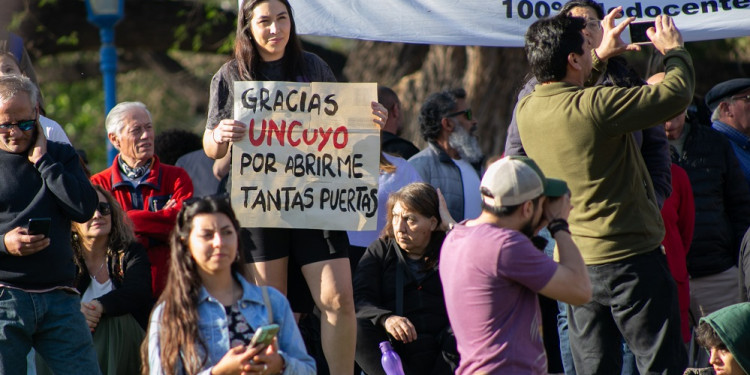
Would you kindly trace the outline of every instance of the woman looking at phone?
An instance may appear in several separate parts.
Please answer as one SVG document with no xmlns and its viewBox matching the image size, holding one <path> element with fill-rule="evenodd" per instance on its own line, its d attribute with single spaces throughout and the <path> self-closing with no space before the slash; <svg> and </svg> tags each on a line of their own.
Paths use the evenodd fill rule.
<svg viewBox="0 0 750 375">
<path fill-rule="evenodd" d="M 291 6 L 287 0 L 244 0 L 239 11 L 233 59 L 223 65 L 211 81 L 208 116 L 203 141 L 204 151 L 210 158 L 221 159 L 214 167 L 217 176 L 224 177 L 229 170 L 231 143 L 247 137 L 247 124 L 233 119 L 234 81 L 267 81 L 334 82 L 335 78 L 328 65 L 316 55 L 303 51 L 297 33 Z M 351 272 L 348 260 L 348 241 L 346 232 L 306 229 L 248 228 L 243 234 L 256 283 L 272 286 L 287 294 L 288 262 L 299 266 L 315 303 L 321 311 L 321 339 L 323 349 L 331 374 L 351 374 L 353 370 L 356 324 L 351 281 Z M 374 121 L 382 127 L 387 116 L 387 110 L 377 102 L 372 102 L 373 114 L 377 117 Z M 290 289 L 305 287 L 294 285 Z"/>
<path fill-rule="evenodd" d="M 227 198 L 207 197 L 186 201 L 177 217 L 177 224 L 171 236 L 171 255 L 167 286 L 151 316 L 147 339 L 142 348 L 143 374 L 201 374 L 315 374 L 314 360 L 306 352 L 292 313 L 284 296 L 273 288 L 267 288 L 267 299 L 260 287 L 250 284 L 245 277 L 245 264 L 239 241 L 239 226 Z M 281 326 L 277 338 L 268 346 L 250 346 L 254 330 L 271 323 Z"/>
</svg>

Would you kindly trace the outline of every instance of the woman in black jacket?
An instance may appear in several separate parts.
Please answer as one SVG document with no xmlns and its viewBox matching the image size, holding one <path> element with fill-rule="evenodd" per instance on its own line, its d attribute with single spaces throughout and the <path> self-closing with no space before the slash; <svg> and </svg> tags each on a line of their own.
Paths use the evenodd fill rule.
<svg viewBox="0 0 750 375">
<path fill-rule="evenodd" d="M 356 360 L 360 367 L 369 375 L 384 374 L 380 362 L 379 342 L 389 340 L 401 357 L 406 374 L 452 374 L 452 366 L 457 364 L 457 353 L 445 306 L 442 287 L 438 272 L 438 263 L 440 250 L 450 218 L 441 219 L 438 194 L 432 186 L 424 183 L 414 183 L 404 187 L 389 197 L 386 226 L 381 237 L 371 244 L 360 261 L 354 276 L 354 293 L 358 322 Z"/>
</svg>

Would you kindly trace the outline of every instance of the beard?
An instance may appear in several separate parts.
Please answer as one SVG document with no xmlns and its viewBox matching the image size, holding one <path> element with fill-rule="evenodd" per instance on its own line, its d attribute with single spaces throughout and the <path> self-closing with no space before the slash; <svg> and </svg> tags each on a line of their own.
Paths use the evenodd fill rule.
<svg viewBox="0 0 750 375">
<path fill-rule="evenodd" d="M 536 228 L 537 225 L 532 224 L 533 218 L 531 218 L 519 231 L 530 239 L 535 236 Z"/>
<path fill-rule="evenodd" d="M 542 208 L 537 208 L 537 204 L 534 204 L 534 212 L 527 222 L 523 225 L 519 231 L 530 239 L 536 236 L 539 231 L 543 228 L 542 224 L 545 224 L 544 219 L 542 214 L 539 218 L 535 223 L 534 219 L 536 216 L 536 210 Z"/>
<path fill-rule="evenodd" d="M 470 163 L 476 163 L 481 161 L 483 157 L 483 154 L 479 146 L 477 138 L 469 133 L 464 127 L 458 124 L 454 128 L 454 130 L 449 137 L 449 145 L 455 150 L 456 150 L 460 157 Z"/>
</svg>

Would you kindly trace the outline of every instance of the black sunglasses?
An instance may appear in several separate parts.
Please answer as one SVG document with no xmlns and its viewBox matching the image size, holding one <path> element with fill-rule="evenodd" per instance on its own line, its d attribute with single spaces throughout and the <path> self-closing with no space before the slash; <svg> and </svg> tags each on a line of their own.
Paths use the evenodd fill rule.
<svg viewBox="0 0 750 375">
<path fill-rule="evenodd" d="M 34 128 L 36 124 L 36 119 L 31 119 L 33 120 L 29 120 L 19 121 L 20 122 L 14 124 L 12 123 L 0 124 L 0 130 L 8 131 L 9 130 L 14 126 L 18 126 L 18 128 L 22 131 L 28 131 Z"/>
<path fill-rule="evenodd" d="M 104 216 L 112 214 L 111 213 L 111 205 L 107 202 L 99 202 L 96 208 L 96 211 L 100 213 L 100 214 Z"/>
<path fill-rule="evenodd" d="M 471 109 L 467 109 L 465 110 L 452 113 L 451 113 L 445 116 L 449 118 L 461 115 L 465 115 L 467 119 L 467 120 L 471 121 L 473 116 L 472 114 L 472 110 Z"/>
</svg>

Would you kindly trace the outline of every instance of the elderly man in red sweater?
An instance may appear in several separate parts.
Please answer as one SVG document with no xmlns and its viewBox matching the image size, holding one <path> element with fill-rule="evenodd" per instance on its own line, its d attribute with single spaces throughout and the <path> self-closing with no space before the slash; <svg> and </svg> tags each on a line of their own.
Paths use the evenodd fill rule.
<svg viewBox="0 0 750 375">
<path fill-rule="evenodd" d="M 187 173 L 181 168 L 160 163 L 159 158 L 154 153 L 154 132 L 151 116 L 145 105 L 139 102 L 122 102 L 115 106 L 109 113 L 106 119 L 106 127 L 109 139 L 120 152 L 111 167 L 93 176 L 90 181 L 109 189 L 133 222 L 138 240 L 147 248 L 152 270 L 152 285 L 154 296 L 158 297 L 165 285 L 168 270 L 169 248 L 168 237 L 175 224 L 175 220 L 184 200 L 191 198 L 193 193 L 193 185 Z"/>
</svg>

